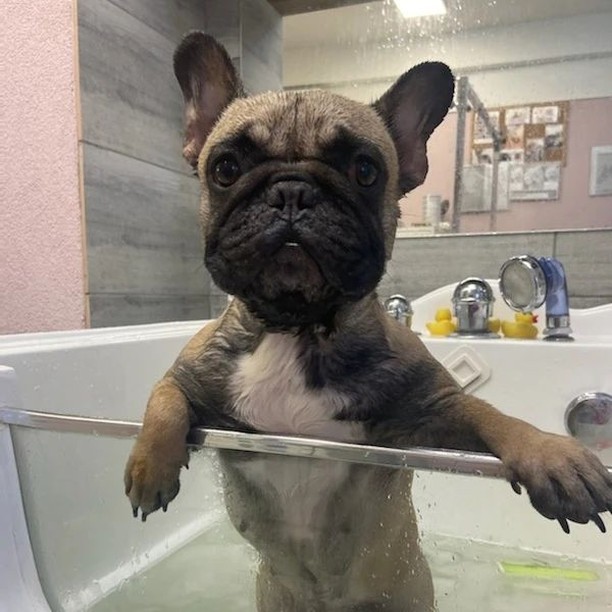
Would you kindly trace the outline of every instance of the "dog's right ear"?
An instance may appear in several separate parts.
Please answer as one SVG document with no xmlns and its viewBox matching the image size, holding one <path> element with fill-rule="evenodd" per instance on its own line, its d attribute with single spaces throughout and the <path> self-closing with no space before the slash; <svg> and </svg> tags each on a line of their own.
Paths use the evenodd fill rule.
<svg viewBox="0 0 612 612">
<path fill-rule="evenodd" d="M 236 98 L 244 95 L 242 84 L 239 77 L 225 48 L 212 37 L 201 32 L 193 32 L 186 35 L 176 50 L 174 56 L 174 72 L 182 91 L 185 103 L 184 112 L 185 133 L 183 151 L 183 156 L 193 168 L 197 168 L 199 155 L 208 136 L 222 111 Z"/>
</svg>

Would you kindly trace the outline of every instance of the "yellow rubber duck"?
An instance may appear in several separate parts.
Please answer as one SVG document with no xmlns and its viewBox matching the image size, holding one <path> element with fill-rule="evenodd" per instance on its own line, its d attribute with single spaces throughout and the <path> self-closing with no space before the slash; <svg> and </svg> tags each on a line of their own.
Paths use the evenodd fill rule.
<svg viewBox="0 0 612 612">
<path fill-rule="evenodd" d="M 429 322 L 426 323 L 426 327 L 432 336 L 447 336 L 454 332 L 456 328 L 456 324 L 452 320 L 451 310 L 447 308 L 437 309 L 435 316 L 435 321 Z"/>
<path fill-rule="evenodd" d="M 488 328 L 490 332 L 497 334 L 499 331 L 501 326 L 501 322 L 500 319 L 496 318 L 489 318 L 488 323 Z"/>
<path fill-rule="evenodd" d="M 533 324 L 537 322 L 537 316 L 530 313 L 515 313 L 515 322 L 507 321 L 503 321 L 501 324 L 501 328 L 504 335 L 509 338 L 528 339 L 533 339 L 537 337 L 538 333 L 538 328 Z"/>
</svg>

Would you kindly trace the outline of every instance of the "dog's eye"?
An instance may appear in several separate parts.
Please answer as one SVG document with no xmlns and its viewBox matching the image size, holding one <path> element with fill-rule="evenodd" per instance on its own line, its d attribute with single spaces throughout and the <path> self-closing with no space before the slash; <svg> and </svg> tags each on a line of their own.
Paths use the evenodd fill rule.
<svg viewBox="0 0 612 612">
<path fill-rule="evenodd" d="M 370 187 L 376 182 L 378 175 L 378 170 L 373 161 L 366 157 L 357 157 L 355 164 L 355 179 L 360 186 L 365 187 Z"/>
<path fill-rule="evenodd" d="M 241 174 L 240 167 L 234 158 L 230 156 L 225 156 L 217 161 L 213 168 L 212 176 L 215 182 L 222 187 L 229 187 L 237 181 Z"/>
</svg>

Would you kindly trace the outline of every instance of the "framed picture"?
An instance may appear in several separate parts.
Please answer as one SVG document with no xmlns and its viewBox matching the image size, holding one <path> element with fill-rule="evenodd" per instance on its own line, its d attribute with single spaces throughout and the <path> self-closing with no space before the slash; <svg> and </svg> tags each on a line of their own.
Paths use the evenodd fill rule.
<svg viewBox="0 0 612 612">
<path fill-rule="evenodd" d="M 479 115 L 475 114 L 473 126 L 473 144 L 488 144 L 492 143 L 492 136 Z M 488 110 L 488 114 L 491 122 L 496 129 L 499 130 L 500 124 L 500 110 Z"/>
<path fill-rule="evenodd" d="M 559 162 L 550 163 L 536 163 L 510 164 L 510 175 L 509 179 L 510 201 L 549 201 L 559 199 L 561 176 L 561 166 Z"/>
<path fill-rule="evenodd" d="M 519 108 L 507 108 L 505 111 L 505 122 L 506 126 L 511 126 L 522 125 L 527 124 L 531 122 L 531 107 L 521 107 Z"/>
<path fill-rule="evenodd" d="M 612 195 L 612 145 L 608 146 L 602 146 L 592 147 L 591 153 L 590 189 L 589 196 L 601 196 Z"/>
<path fill-rule="evenodd" d="M 551 105 L 549 106 L 537 106 L 533 108 L 532 113 L 532 124 L 551 123 L 557 123 L 559 120 L 559 106 L 555 105 Z"/>
</svg>

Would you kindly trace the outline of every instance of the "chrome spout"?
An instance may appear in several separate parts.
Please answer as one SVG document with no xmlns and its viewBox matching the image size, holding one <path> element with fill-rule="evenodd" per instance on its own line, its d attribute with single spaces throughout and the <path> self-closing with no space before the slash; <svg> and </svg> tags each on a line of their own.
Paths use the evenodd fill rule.
<svg viewBox="0 0 612 612">
<path fill-rule="evenodd" d="M 499 285 L 503 299 L 512 309 L 522 312 L 531 312 L 546 303 L 546 327 L 544 331 L 544 339 L 551 341 L 559 340 L 564 341 L 573 341 L 570 324 L 569 301 L 565 271 L 561 262 L 554 258 L 538 258 L 528 255 L 524 255 L 511 258 L 504 263 L 500 271 Z"/>
<path fill-rule="evenodd" d="M 493 306 L 495 299 L 491 287 L 483 278 L 469 277 L 460 282 L 456 287 L 452 297 L 453 313 L 457 319 L 457 330 L 452 336 L 467 336 L 483 338 L 498 338 L 497 334 L 491 333 L 489 329 L 489 319 L 493 313 Z"/>
<path fill-rule="evenodd" d="M 390 316 L 408 327 L 411 327 L 412 321 L 413 310 L 409 300 L 400 294 L 395 294 L 388 298 L 384 303 L 385 310 Z"/>
</svg>

